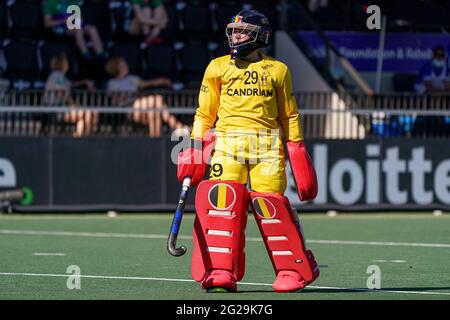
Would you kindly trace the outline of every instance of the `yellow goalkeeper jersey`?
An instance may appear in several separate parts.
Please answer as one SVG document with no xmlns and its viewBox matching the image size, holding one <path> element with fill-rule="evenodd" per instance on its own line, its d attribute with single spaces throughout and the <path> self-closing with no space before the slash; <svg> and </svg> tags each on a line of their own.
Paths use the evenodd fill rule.
<svg viewBox="0 0 450 320">
<path fill-rule="evenodd" d="M 271 129 L 277 129 L 281 127 L 287 139 L 296 142 L 303 140 L 297 105 L 292 89 L 292 83 L 290 71 L 285 64 L 271 57 L 263 55 L 261 60 L 257 62 L 249 62 L 242 60 L 232 60 L 229 54 L 212 60 L 206 69 L 199 93 L 199 105 L 196 111 L 192 135 L 193 138 L 203 138 L 206 131 L 214 127 L 216 132 L 223 133 L 227 131 Z"/>
</svg>

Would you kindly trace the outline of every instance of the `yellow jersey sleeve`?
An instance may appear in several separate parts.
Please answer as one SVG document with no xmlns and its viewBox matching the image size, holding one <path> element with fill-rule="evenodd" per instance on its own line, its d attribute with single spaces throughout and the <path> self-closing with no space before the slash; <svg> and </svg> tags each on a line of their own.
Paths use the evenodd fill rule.
<svg viewBox="0 0 450 320">
<path fill-rule="evenodd" d="M 278 120 L 283 131 L 286 139 L 295 142 L 300 142 L 303 138 L 298 109 L 295 97 L 292 90 L 292 83 L 291 74 L 287 66 L 285 72 L 279 87 L 277 89 L 278 115 Z"/>
<path fill-rule="evenodd" d="M 221 85 L 221 80 L 215 60 L 212 60 L 206 68 L 199 94 L 199 105 L 196 111 L 191 138 L 200 139 L 204 137 L 206 131 L 214 127 L 217 117 L 220 99 Z"/>
</svg>

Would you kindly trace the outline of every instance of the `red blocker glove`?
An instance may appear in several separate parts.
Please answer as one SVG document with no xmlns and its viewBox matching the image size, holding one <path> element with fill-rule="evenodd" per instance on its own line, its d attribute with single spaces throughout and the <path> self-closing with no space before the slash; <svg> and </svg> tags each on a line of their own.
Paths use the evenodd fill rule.
<svg viewBox="0 0 450 320">
<path fill-rule="evenodd" d="M 313 200 L 317 196 L 318 190 L 318 185 L 316 172 L 314 166 L 310 157 L 306 149 L 303 141 L 296 143 L 291 141 L 287 141 L 287 148 L 291 167 L 297 187 L 300 200 L 305 201 Z"/>
<path fill-rule="evenodd" d="M 191 186 L 196 186 L 203 180 L 212 150 L 213 146 L 214 138 L 214 134 L 208 134 L 203 140 L 191 139 L 191 147 L 179 153 L 178 158 L 177 176 L 179 181 L 182 183 L 185 177 L 191 177 Z"/>
</svg>

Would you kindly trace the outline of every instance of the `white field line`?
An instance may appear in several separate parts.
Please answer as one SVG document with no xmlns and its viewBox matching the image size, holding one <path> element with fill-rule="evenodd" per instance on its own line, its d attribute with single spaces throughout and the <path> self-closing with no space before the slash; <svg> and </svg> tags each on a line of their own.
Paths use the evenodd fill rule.
<svg viewBox="0 0 450 320">
<path fill-rule="evenodd" d="M 310 243 L 323 244 L 333 244 L 356 245 L 361 245 L 384 246 L 398 246 L 417 247 L 440 248 L 450 248 L 450 244 L 430 243 L 420 243 L 398 242 L 389 242 L 367 241 L 355 241 L 335 240 L 306 240 Z"/>
<path fill-rule="evenodd" d="M 86 232 L 51 231 L 33 230 L 18 230 L 0 229 L 0 235 L 25 235 L 58 236 L 94 237 L 105 238 L 125 238 L 148 239 L 167 239 L 169 235 L 155 234 L 145 234 L 123 233 L 108 233 Z M 307 240 L 306 243 L 317 244 L 325 244 L 348 245 L 391 246 L 421 247 L 436 248 L 450 248 L 450 244 L 432 243 L 420 243 L 398 242 L 359 241 L 334 240 Z M 246 240 L 260 242 L 263 240 L 258 237 L 247 237 Z M 179 235 L 177 239 L 192 239 L 192 237 Z"/>
<path fill-rule="evenodd" d="M 50 253 L 40 252 L 36 252 L 32 254 L 35 256 L 66 256 L 66 254 L 64 253 Z"/>
<path fill-rule="evenodd" d="M 383 263 L 387 262 L 394 263 L 404 263 L 407 261 L 405 260 L 386 260 L 380 259 L 382 260 L 371 260 L 374 262 L 378 262 Z"/>
<path fill-rule="evenodd" d="M 335 290 L 350 291 L 355 291 L 371 293 L 392 293 L 407 294 L 430 295 L 439 295 L 450 296 L 450 292 L 428 292 L 416 291 L 388 290 L 383 289 L 375 290 L 360 288 L 344 288 L 340 287 L 320 286 L 309 286 L 304 290 L 313 289 Z M 106 279 L 117 280 L 136 280 L 155 281 L 178 282 L 194 282 L 194 280 L 188 279 L 161 278 L 149 277 L 135 277 L 115 276 L 93 275 L 79 275 L 80 278 Z M 66 278 L 70 276 L 74 278 L 74 275 L 68 274 L 51 274 L 29 273 L 22 273 L 0 272 L 0 276 L 18 276 L 41 277 L 62 277 Z M 259 286 L 270 286 L 273 284 L 263 283 L 239 282 L 240 285 Z"/>
</svg>

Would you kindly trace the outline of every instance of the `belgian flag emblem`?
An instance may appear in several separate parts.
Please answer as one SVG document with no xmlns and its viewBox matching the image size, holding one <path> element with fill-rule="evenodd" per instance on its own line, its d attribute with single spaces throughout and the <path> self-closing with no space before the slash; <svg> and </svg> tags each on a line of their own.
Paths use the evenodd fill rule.
<svg viewBox="0 0 450 320">
<path fill-rule="evenodd" d="M 274 205 L 267 199 L 260 197 L 256 197 L 258 198 L 253 199 L 253 206 L 257 214 L 266 219 L 270 219 L 275 217 L 274 216 L 276 215 L 276 210 Z"/>
<path fill-rule="evenodd" d="M 242 22 L 242 16 L 239 16 L 237 15 L 233 17 L 233 21 L 234 23 L 238 23 Z"/>
<path fill-rule="evenodd" d="M 209 192 L 208 199 L 210 203 L 215 209 L 220 210 L 226 210 L 233 206 L 235 202 L 236 198 L 236 194 L 234 190 L 229 184 L 219 183 L 214 186 Z"/>
</svg>

